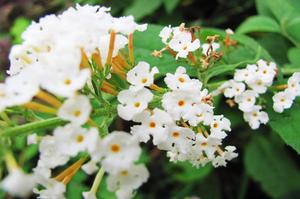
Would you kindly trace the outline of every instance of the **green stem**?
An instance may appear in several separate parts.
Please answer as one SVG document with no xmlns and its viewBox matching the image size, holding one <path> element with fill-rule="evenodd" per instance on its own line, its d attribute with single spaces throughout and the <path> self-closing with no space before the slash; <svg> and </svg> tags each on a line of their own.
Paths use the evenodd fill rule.
<svg viewBox="0 0 300 199">
<path fill-rule="evenodd" d="M 209 90 L 213 90 L 218 88 L 219 87 L 228 80 L 223 80 L 221 81 L 215 82 L 207 84 L 207 88 L 209 88 Z"/>
<path fill-rule="evenodd" d="M 4 119 L 2 120 L 5 121 L 8 125 L 11 124 L 11 121 L 7 114 L 3 111 L 4 112 L 0 112 L 0 118 Z"/>
<path fill-rule="evenodd" d="M 96 194 L 99 188 L 99 186 L 102 180 L 104 173 L 105 173 L 103 168 L 101 167 L 98 172 L 93 183 L 92 187 L 90 191 L 91 192 L 95 194 Z"/>
<path fill-rule="evenodd" d="M 281 72 L 285 75 L 290 75 L 294 73 L 295 72 L 300 72 L 300 68 L 281 68 Z"/>
<path fill-rule="evenodd" d="M 36 130 L 42 129 L 49 128 L 65 124 L 67 122 L 57 117 L 55 117 L 53 118 L 47 119 L 40 121 L 29 123 L 22 125 L 14 127 L 8 128 L 0 133 L 0 137 L 3 136 L 15 136 L 24 135 L 28 134 L 33 131 Z"/>
</svg>

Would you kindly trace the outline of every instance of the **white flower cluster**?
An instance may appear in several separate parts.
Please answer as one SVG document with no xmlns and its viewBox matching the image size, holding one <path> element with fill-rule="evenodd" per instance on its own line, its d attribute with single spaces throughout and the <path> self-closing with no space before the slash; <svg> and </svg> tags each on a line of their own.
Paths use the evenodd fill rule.
<svg viewBox="0 0 300 199">
<path fill-rule="evenodd" d="M 287 109 L 291 108 L 292 104 L 296 97 L 300 96 L 300 72 L 296 72 L 288 79 L 287 88 L 283 91 L 281 91 L 277 93 L 273 96 L 273 100 L 274 104 L 273 105 L 273 109 L 277 112 L 281 113 L 285 110 L 283 109 Z"/>
<path fill-rule="evenodd" d="M 159 35 L 161 38 L 163 43 L 167 45 L 173 50 L 177 52 L 176 59 L 179 58 L 187 58 L 188 54 L 200 48 L 200 40 L 198 39 L 193 39 L 192 34 L 192 33 L 184 28 L 184 24 L 180 25 L 182 26 L 172 28 L 171 26 L 164 27 L 161 31 Z"/>
<path fill-rule="evenodd" d="M 102 167 L 109 175 L 107 179 L 108 187 L 109 191 L 116 191 L 118 198 L 131 198 L 134 191 L 148 179 L 149 173 L 144 165 L 137 165 L 133 163 L 140 157 L 141 149 L 136 139 L 128 133 L 117 131 L 111 133 L 103 139 L 99 139 L 98 132 L 95 128 L 87 129 L 81 127 L 74 124 L 69 124 L 65 126 L 56 128 L 52 136 L 48 135 L 42 138 L 39 146 L 40 156 L 37 167 L 34 170 L 33 175 L 25 174 L 19 170 L 13 172 L 2 181 L 1 186 L 12 195 L 23 197 L 27 196 L 37 184 L 41 184 L 45 188 L 41 190 L 35 189 L 35 193 L 39 194 L 39 198 L 44 199 L 51 199 L 64 198 L 64 193 L 66 189 L 65 185 L 61 182 L 54 180 L 51 176 L 51 170 L 59 166 L 66 164 L 71 158 L 76 156 L 81 152 L 87 152 L 90 156 L 92 160 L 82 167 L 89 174 L 93 174 L 98 167 L 96 163 L 100 163 Z M 82 193 L 86 196 L 88 194 Z"/>
<path fill-rule="evenodd" d="M 137 25 L 132 16 L 117 18 L 111 16 L 108 8 L 97 6 L 78 6 L 71 8 L 59 15 L 49 15 L 43 18 L 37 23 L 33 22 L 22 35 L 23 43 L 12 48 L 10 55 L 11 66 L 8 72 L 11 76 L 6 79 L 4 83 L 0 83 L 0 112 L 7 107 L 18 105 L 23 105 L 31 101 L 42 89 L 59 97 L 66 98 L 62 104 L 52 94 L 46 97 L 51 101 L 54 97 L 58 103 L 55 108 L 45 106 L 59 117 L 69 123 L 54 130 L 53 134 L 40 137 L 34 134 L 28 137 L 28 144 L 39 144 L 40 157 L 33 174 L 26 174 L 19 168 L 10 171 L 8 176 L 1 183 L 1 187 L 13 196 L 22 197 L 27 197 L 38 184 L 42 185 L 44 189 L 35 191 L 40 199 L 62 199 L 66 190 L 66 185 L 74 173 L 72 165 L 68 175 L 62 172 L 65 176 L 61 179 L 52 175 L 53 170 L 68 163 L 71 158 L 77 157 L 81 154 L 88 155 L 91 160 L 81 167 L 89 174 L 95 173 L 99 164 L 108 175 L 107 181 L 109 190 L 116 192 L 118 198 L 130 198 L 135 190 L 148 180 L 149 172 L 144 165 L 136 165 L 135 161 L 139 158 L 141 151 L 139 143 L 131 134 L 124 132 L 113 132 L 103 138 L 99 137 L 98 129 L 85 127 L 86 123 L 92 122 L 90 116 L 92 109 L 89 98 L 79 92 L 91 77 L 91 72 L 89 68 L 80 66 L 85 55 L 89 61 L 95 52 L 100 55 L 101 61 L 105 64 L 110 50 L 112 33 L 114 33 L 114 39 L 112 57 L 116 56 L 121 48 L 128 44 L 128 36 L 137 30 L 144 31 L 148 25 Z M 95 198 L 94 193 L 84 193 L 84 198 Z M 83 162 L 76 164 L 79 170 Z"/>
<path fill-rule="evenodd" d="M 153 85 L 153 75 L 158 72 L 156 67 L 150 69 L 149 63 L 141 62 L 127 73 L 127 80 L 131 85 L 128 90 L 121 91 L 118 96 L 119 103 L 118 108 L 118 113 L 120 117 L 126 120 L 131 120 L 140 124 L 131 127 L 131 132 L 134 137 L 141 142 L 148 142 L 152 136 L 153 144 L 162 150 L 166 150 L 168 155 L 172 161 L 189 161 L 195 166 L 204 165 L 211 161 L 214 166 L 226 166 L 226 162 L 236 157 L 235 147 L 231 146 L 226 146 L 223 152 L 220 147 L 223 139 L 227 136 L 226 131 L 230 131 L 230 121 L 222 115 L 214 115 L 213 108 L 209 102 L 210 98 L 207 89 L 202 90 L 202 83 L 198 80 L 192 79 L 187 75 L 184 67 L 178 67 L 175 74 L 167 74 L 164 80 L 170 90 L 162 96 L 162 109 L 158 108 L 151 109 L 147 106 L 152 99 L 153 95 L 150 90 L 144 87 Z M 209 129 L 209 134 L 206 129 Z M 194 130 L 198 131 L 195 134 Z"/>
<path fill-rule="evenodd" d="M 177 52 L 176 57 L 176 59 L 181 58 L 187 58 L 188 54 L 195 51 L 201 47 L 202 49 L 202 54 L 206 56 L 207 56 L 209 51 L 215 51 L 220 48 L 220 44 L 215 42 L 211 44 L 207 43 L 203 43 L 200 47 L 200 40 L 195 38 L 194 33 L 184 27 L 184 24 L 179 25 L 181 26 L 175 27 L 171 27 L 170 25 L 165 27 L 161 30 L 159 35 L 162 40 L 162 42 L 175 52 Z"/>
<path fill-rule="evenodd" d="M 82 88 L 90 77 L 90 70 L 87 68 L 82 69 L 80 66 L 83 54 L 90 58 L 95 51 L 100 53 L 103 64 L 107 58 L 109 50 L 110 36 L 112 31 L 116 33 L 112 57 L 116 56 L 119 50 L 124 47 L 129 42 L 126 36 L 137 30 L 144 31 L 148 25 L 139 25 L 135 23 L 132 16 L 116 18 L 112 17 L 109 12 L 109 8 L 97 6 L 83 6 L 77 5 L 76 8 L 70 8 L 59 15 L 48 15 L 40 19 L 38 23 L 33 22 L 22 35 L 24 42 L 20 45 L 16 45 L 12 48 L 9 56 L 11 64 L 10 68 L 7 72 L 12 76 L 7 78 L 5 82 L 0 84 L 0 111 L 7 107 L 24 104 L 30 101 L 40 88 L 44 89 L 56 95 L 63 97 L 72 97 L 76 91 Z"/>
<path fill-rule="evenodd" d="M 234 75 L 234 79 L 228 81 L 221 85 L 217 90 L 223 92 L 225 97 L 229 98 L 233 98 L 238 105 L 239 109 L 244 112 L 244 120 L 247 121 L 252 129 L 256 129 L 259 128 L 260 124 L 266 124 L 269 120 L 268 114 L 262 110 L 262 106 L 257 104 L 257 99 L 260 94 L 266 93 L 268 87 L 271 86 L 276 75 L 277 68 L 274 62 L 267 63 L 265 60 L 259 60 L 256 64 L 252 65 L 248 65 L 245 69 L 237 69 Z"/>
</svg>

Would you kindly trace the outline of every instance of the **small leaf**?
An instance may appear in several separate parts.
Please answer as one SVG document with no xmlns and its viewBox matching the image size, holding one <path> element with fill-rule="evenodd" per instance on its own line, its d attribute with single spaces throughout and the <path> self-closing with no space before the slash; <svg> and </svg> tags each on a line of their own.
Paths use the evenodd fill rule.
<svg viewBox="0 0 300 199">
<path fill-rule="evenodd" d="M 167 13 L 171 14 L 169 13 L 172 13 L 177 6 L 181 0 L 163 0 L 164 5 L 167 12 Z"/>
<path fill-rule="evenodd" d="M 132 5 L 131 5 L 124 11 L 125 13 L 125 15 L 133 15 L 137 21 L 138 20 L 139 20 L 153 13 L 154 13 L 155 10 L 159 8 L 162 3 L 162 1 L 160 0 L 135 0 Z"/>
<path fill-rule="evenodd" d="M 269 138 L 266 138 L 260 135 L 253 135 L 252 139 L 246 148 L 244 161 L 247 173 L 256 181 L 259 182 L 263 190 L 267 193 L 274 198 L 278 198 L 283 197 L 295 191 L 300 191 L 300 173 L 295 164 L 289 157 L 289 156 L 280 145 L 271 142 Z"/>
<path fill-rule="evenodd" d="M 280 28 L 277 22 L 271 18 L 264 16 L 252 16 L 254 17 L 250 17 L 240 25 L 236 31 L 236 32 L 240 34 L 244 34 L 254 32 L 273 32 L 278 33 L 280 32 Z"/>
</svg>

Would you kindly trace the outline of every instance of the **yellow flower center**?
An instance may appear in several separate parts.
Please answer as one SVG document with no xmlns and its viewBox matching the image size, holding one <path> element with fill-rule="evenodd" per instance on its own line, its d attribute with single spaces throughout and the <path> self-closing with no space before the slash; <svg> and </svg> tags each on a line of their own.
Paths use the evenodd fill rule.
<svg viewBox="0 0 300 199">
<path fill-rule="evenodd" d="M 73 82 L 69 79 L 65 79 L 64 82 L 65 85 L 69 85 Z"/>
<path fill-rule="evenodd" d="M 179 102 L 178 100 L 178 106 L 184 106 L 185 105 L 185 101 L 184 100 L 180 100 Z"/>
<path fill-rule="evenodd" d="M 134 106 L 137 108 L 140 107 L 140 102 L 136 102 L 135 104 L 134 102 Z"/>
<path fill-rule="evenodd" d="M 175 131 L 175 132 L 172 133 L 172 135 L 174 138 L 178 138 L 180 135 L 180 133 Z"/>
<path fill-rule="evenodd" d="M 113 144 L 112 146 L 111 144 L 111 151 L 115 153 L 118 153 L 120 151 L 121 147 L 117 144 Z"/>
<path fill-rule="evenodd" d="M 73 113 L 75 117 L 79 117 L 81 115 L 81 111 L 79 110 L 77 110 Z"/>
<path fill-rule="evenodd" d="M 156 123 L 154 122 L 150 122 L 149 125 L 150 128 L 155 128 L 156 127 Z"/>
<path fill-rule="evenodd" d="M 78 135 L 76 138 L 76 142 L 79 143 L 83 142 L 84 140 L 84 136 L 82 135 Z"/>
</svg>

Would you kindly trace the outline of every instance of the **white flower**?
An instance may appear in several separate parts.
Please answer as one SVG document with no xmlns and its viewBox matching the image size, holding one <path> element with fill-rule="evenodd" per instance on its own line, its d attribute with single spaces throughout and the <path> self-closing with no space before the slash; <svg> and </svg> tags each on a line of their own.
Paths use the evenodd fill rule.
<svg viewBox="0 0 300 199">
<path fill-rule="evenodd" d="M 136 31 L 137 30 L 142 32 L 146 30 L 147 28 L 147 24 L 145 24 L 139 25 L 135 23 L 134 18 L 133 16 L 123 16 L 125 17 L 113 18 L 113 27 L 112 29 L 123 34 L 127 34 L 127 35 Z"/>
<path fill-rule="evenodd" d="M 118 95 L 118 101 L 122 104 L 119 104 L 117 108 L 118 112 L 118 114 L 122 119 L 127 120 L 131 120 L 136 114 L 140 113 L 147 108 L 148 104 L 152 99 L 153 98 L 153 94 L 147 89 L 143 88 L 137 91 L 127 90 L 122 90 Z"/>
<path fill-rule="evenodd" d="M 90 113 L 92 108 L 89 100 L 88 97 L 87 97 L 83 95 L 77 95 L 75 96 L 70 98 L 65 101 L 58 111 L 58 116 L 63 119 L 70 121 L 75 124 L 77 125 L 81 125 L 85 123 L 86 123 L 89 118 Z"/>
<path fill-rule="evenodd" d="M 247 83 L 252 80 L 255 76 L 254 74 L 256 73 L 257 69 L 257 65 L 253 64 L 251 65 L 246 65 L 248 66 L 244 69 L 239 69 L 235 71 L 234 78 L 235 81 L 245 81 Z"/>
<path fill-rule="evenodd" d="M 283 109 L 289 109 L 292 105 L 295 98 L 295 96 L 288 90 L 284 90 L 286 91 L 282 91 L 275 94 L 272 99 L 273 99 L 274 104 L 273 105 L 273 109 L 277 112 L 281 113 L 285 110 Z"/>
<path fill-rule="evenodd" d="M 224 89 L 224 96 L 230 98 L 237 96 L 243 93 L 244 92 L 246 87 L 244 83 L 235 81 L 236 80 L 229 80 L 222 84 L 220 88 L 223 89 Z"/>
<path fill-rule="evenodd" d="M 47 168 L 54 168 L 58 166 L 63 165 L 69 160 L 69 156 L 66 155 L 61 152 L 58 148 L 58 142 L 56 138 L 48 135 L 43 137 L 39 145 L 40 156 L 39 159 L 39 163 L 45 166 L 47 166 Z"/>
<path fill-rule="evenodd" d="M 225 117 L 222 115 L 214 115 L 213 120 L 210 126 L 211 133 L 211 137 L 213 137 L 221 139 L 225 138 L 228 135 L 224 132 L 227 131 L 231 131 L 230 124 L 231 126 L 230 120 L 229 120 Z"/>
<path fill-rule="evenodd" d="M 202 83 L 198 80 L 194 79 L 192 80 L 186 73 L 186 69 L 182 66 L 178 66 L 180 67 L 177 67 L 175 74 L 167 73 L 165 78 L 164 79 L 165 82 L 170 89 L 175 90 L 179 90 L 194 91 L 198 92 L 200 91 L 202 87 Z"/>
<path fill-rule="evenodd" d="M 227 161 L 229 161 L 237 157 L 238 155 L 239 154 L 234 151 L 236 151 L 236 147 L 234 146 L 227 146 L 225 147 L 224 156 Z"/>
<path fill-rule="evenodd" d="M 173 92 L 168 92 L 163 95 L 162 104 L 163 108 L 169 113 L 174 120 L 178 120 L 184 115 L 189 112 L 189 111 L 192 107 L 193 104 L 195 100 L 194 97 L 195 97 L 193 93 L 181 91 L 171 91 Z"/>
<path fill-rule="evenodd" d="M 149 173 L 147 169 L 144 165 L 132 165 L 126 169 L 122 170 L 121 170 L 115 174 L 109 174 L 107 181 L 108 190 L 113 191 L 117 191 L 118 198 L 128 198 L 123 196 L 125 195 L 119 193 L 123 193 L 123 191 L 127 191 L 124 193 L 132 192 L 138 188 L 144 183 L 146 182 L 149 176 Z M 121 191 L 121 192 L 118 191 L 122 190 Z"/>
<path fill-rule="evenodd" d="M 235 101 L 239 104 L 239 109 L 243 111 L 244 112 L 248 112 L 252 111 L 252 110 L 254 106 L 256 101 L 256 97 L 258 97 L 258 95 L 255 91 L 251 90 L 246 90 L 246 91 L 242 93 L 242 94 L 235 97 Z"/>
<path fill-rule="evenodd" d="M 224 168 L 227 164 L 226 160 L 224 156 L 217 156 L 212 160 L 212 164 L 215 168 L 216 167 L 224 166 Z"/>
<path fill-rule="evenodd" d="M 163 43 L 166 44 L 168 43 L 168 41 L 172 35 L 173 30 L 172 29 L 170 25 L 165 27 L 160 31 L 159 36 L 162 40 Z"/>
<path fill-rule="evenodd" d="M 153 144 L 156 145 L 166 140 L 168 136 L 167 133 L 167 127 L 174 124 L 174 123 L 172 119 L 169 114 L 164 111 L 157 108 L 156 108 L 150 113 L 149 111 L 145 111 L 134 118 L 134 122 L 139 122 L 143 123 L 140 125 L 136 125 L 131 128 L 131 134 L 133 134 L 138 140 L 142 142 L 146 142 L 150 139 L 150 135 L 154 136 L 153 137 Z"/>
<path fill-rule="evenodd" d="M 209 51 L 210 44 L 206 43 L 205 43 L 201 45 L 202 49 L 202 54 L 207 55 L 208 49 Z M 220 44 L 215 42 L 214 41 L 211 45 L 212 49 L 212 51 L 215 51 L 220 48 Z"/>
<path fill-rule="evenodd" d="M 261 78 L 263 77 L 256 76 L 251 79 L 251 80 L 247 82 L 248 86 L 254 91 L 259 94 L 262 94 L 266 92 L 267 91 L 267 87 L 271 85 L 269 84 L 264 83 L 263 79 Z"/>
<path fill-rule="evenodd" d="M 195 158 L 197 158 L 202 155 L 203 155 L 203 151 L 205 154 L 207 158 L 208 156 L 208 159 L 211 159 L 215 157 L 215 155 L 214 155 L 217 150 L 216 146 L 220 145 L 221 144 L 221 140 L 212 136 L 204 137 L 201 133 L 197 133 L 199 134 L 196 134 L 195 144 L 192 149 L 194 154 Z"/>
<path fill-rule="evenodd" d="M 6 78 L 5 83 L 5 96 L 9 101 L 6 102 L 9 106 L 20 105 L 24 104 L 32 100 L 32 98 L 36 95 L 39 90 L 39 83 L 38 85 L 39 80 L 37 78 L 33 73 L 35 72 L 33 67 L 27 67 L 22 73 Z"/>
<path fill-rule="evenodd" d="M 191 146 L 192 146 L 192 140 L 194 139 L 195 135 L 193 131 L 189 128 L 185 128 L 174 125 L 173 125 L 168 128 L 168 133 L 167 131 L 168 137 L 165 142 L 160 143 L 158 146 L 159 149 L 164 150 L 178 151 L 178 152 L 186 154 Z"/>
<path fill-rule="evenodd" d="M 232 146 L 227 146 L 226 145 L 225 150 L 222 154 L 215 157 L 212 161 L 212 163 L 214 167 L 225 166 L 227 165 L 227 162 L 225 161 L 229 161 L 237 157 L 239 155 L 235 152 L 234 152 L 236 149 L 236 147 Z"/>
<path fill-rule="evenodd" d="M 84 199 L 97 199 L 96 195 L 95 194 L 95 193 L 88 191 L 90 192 L 83 192 L 82 194 Z"/>
<path fill-rule="evenodd" d="M 271 62 L 269 65 L 264 61 L 262 60 L 260 60 L 257 62 L 258 66 L 257 75 L 262 81 L 264 83 L 269 86 L 272 85 L 274 79 L 276 75 L 276 72 L 277 68 L 275 64 Z"/>
<path fill-rule="evenodd" d="M 27 197 L 32 193 L 32 189 L 33 189 L 36 183 L 35 184 L 35 179 L 33 175 L 31 174 L 26 174 L 20 169 L 14 169 L 1 181 L 0 186 L 0 187 L 11 195 L 17 197 L 23 197 L 23 198 Z"/>
<path fill-rule="evenodd" d="M 57 141 L 58 149 L 63 154 L 70 156 L 75 156 L 80 152 L 86 151 L 92 153 L 96 148 L 97 142 L 100 138 L 99 139 L 99 134 L 96 128 L 86 129 L 76 125 L 72 124 L 67 124 L 66 126 L 62 127 L 57 127 L 54 132 L 53 134 Z"/>
<path fill-rule="evenodd" d="M 93 174 L 94 173 L 99 169 L 97 165 L 97 162 L 96 162 L 92 160 L 90 160 L 90 161 L 83 165 L 81 166 L 83 167 L 81 167 L 83 171 L 89 175 Z"/>
<path fill-rule="evenodd" d="M 290 93 L 295 96 L 300 96 L 300 72 L 295 72 L 288 80 L 288 86 L 287 91 L 288 89 Z"/>
<path fill-rule="evenodd" d="M 178 59 L 178 57 L 182 58 L 186 58 L 189 52 L 192 52 L 200 48 L 200 43 L 199 39 L 194 39 L 196 40 L 192 41 L 192 36 L 190 32 L 189 32 L 184 31 L 179 34 L 175 35 L 174 36 L 170 41 L 169 44 L 170 48 L 176 52 L 177 52 L 176 59 Z"/>
<path fill-rule="evenodd" d="M 130 90 L 131 89 L 135 90 L 136 88 L 138 90 L 146 86 L 150 86 L 154 81 L 154 75 L 158 73 L 159 72 L 156 66 L 150 69 L 150 65 L 146 62 L 140 61 L 136 66 L 127 73 L 127 81 L 134 86 L 130 86 Z"/>
<path fill-rule="evenodd" d="M 41 85 L 43 88 L 59 96 L 66 97 L 70 97 L 74 96 L 75 92 L 80 89 L 82 89 L 85 84 L 89 78 L 90 77 L 90 73 L 89 69 L 78 70 L 70 69 L 69 71 L 65 71 L 60 73 L 52 71 L 49 71 L 48 76 L 48 77 L 43 80 L 42 79 Z"/>
<path fill-rule="evenodd" d="M 46 188 L 45 189 L 39 190 L 34 190 L 35 193 L 39 194 L 38 199 L 65 199 L 64 194 L 66 190 L 66 186 L 62 183 L 57 181 L 54 179 L 47 179 L 49 180 L 42 185 Z"/>
<path fill-rule="evenodd" d="M 247 121 L 252 129 L 258 129 L 261 123 L 264 124 L 266 124 L 269 120 L 268 114 L 266 112 L 262 111 L 261 110 L 262 107 L 258 105 L 255 105 L 253 108 L 253 110 L 249 112 L 244 112 L 244 120 Z"/>
<path fill-rule="evenodd" d="M 201 104 L 194 104 L 191 108 L 187 113 L 183 115 L 183 119 L 187 120 L 191 126 L 196 126 L 200 123 L 202 122 L 205 125 L 210 125 L 213 119 L 213 107 L 209 105 L 204 103 L 199 103 Z"/>
<path fill-rule="evenodd" d="M 141 152 L 141 149 L 137 141 L 129 134 L 124 132 L 118 131 L 114 131 L 108 135 L 103 139 L 102 146 L 102 150 L 104 155 L 104 159 L 102 161 L 102 165 L 105 171 L 106 171 L 112 174 L 116 174 L 121 170 L 128 169 L 134 161 L 138 159 Z"/>
</svg>

